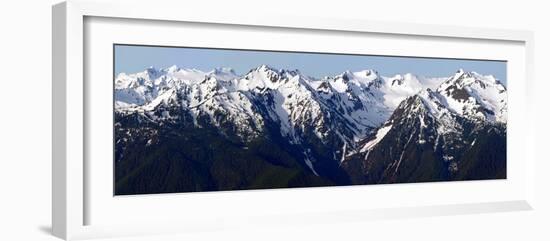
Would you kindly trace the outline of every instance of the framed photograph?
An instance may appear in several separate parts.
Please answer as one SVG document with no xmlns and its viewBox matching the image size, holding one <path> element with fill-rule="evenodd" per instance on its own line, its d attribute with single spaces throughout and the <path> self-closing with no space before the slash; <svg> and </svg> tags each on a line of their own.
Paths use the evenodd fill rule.
<svg viewBox="0 0 550 241">
<path fill-rule="evenodd" d="M 533 130 L 529 120 L 533 45 L 532 32 L 401 23 L 369 22 L 340 19 L 311 19 L 280 15 L 244 15 L 232 14 L 209 16 L 191 12 L 181 16 L 178 6 L 155 5 L 155 11 L 150 11 L 152 3 L 133 3 L 130 9 L 123 3 L 104 3 L 74 0 L 53 6 L 53 232 L 58 238 L 73 239 L 161 233 L 188 232 L 244 226 L 287 225 L 293 224 L 522 210 L 532 210 L 535 160 Z"/>
</svg>

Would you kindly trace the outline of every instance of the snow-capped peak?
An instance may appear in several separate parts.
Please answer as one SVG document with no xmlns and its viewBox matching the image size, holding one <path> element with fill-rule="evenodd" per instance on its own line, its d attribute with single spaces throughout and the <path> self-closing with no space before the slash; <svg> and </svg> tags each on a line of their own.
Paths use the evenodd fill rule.
<svg viewBox="0 0 550 241">
<path fill-rule="evenodd" d="M 378 72 L 375 70 L 369 69 L 367 69 L 365 70 L 360 71 L 354 73 L 356 74 L 354 75 L 367 77 L 373 78 L 378 77 Z"/>
<path fill-rule="evenodd" d="M 171 73 L 179 71 L 179 69 L 177 65 L 173 65 L 171 66 L 162 70 L 166 71 L 164 72 L 171 72 Z"/>
<path fill-rule="evenodd" d="M 278 70 L 266 64 L 263 64 L 259 66 L 254 69 L 255 71 L 264 72 L 279 72 Z"/>
<path fill-rule="evenodd" d="M 455 85 L 460 88 L 465 86 L 469 86 L 473 84 L 477 84 L 483 86 L 484 89 L 486 85 L 500 85 L 504 87 L 493 75 L 483 75 L 473 71 L 469 72 L 462 70 L 464 69 L 459 69 L 452 77 L 447 79 L 438 89 L 445 89 L 450 86 Z"/>
<path fill-rule="evenodd" d="M 277 70 L 267 65 L 263 64 L 251 70 L 244 76 L 236 80 L 237 89 L 244 91 L 253 90 L 262 92 L 266 89 L 277 89 L 284 84 L 290 81 L 294 81 L 296 78 L 301 79 L 303 78 L 297 70 Z"/>
<path fill-rule="evenodd" d="M 492 122 L 507 122 L 507 94 L 506 87 L 492 75 L 485 76 L 475 72 L 467 72 L 460 68 L 454 76 L 445 81 L 437 88 L 435 92 L 440 102 L 453 112 L 462 116 L 475 119 L 481 119 Z"/>
<path fill-rule="evenodd" d="M 392 86 L 399 85 L 408 84 L 412 82 L 415 82 L 412 84 L 416 84 L 421 85 L 420 81 L 419 81 L 418 77 L 410 73 L 406 73 L 408 74 L 398 74 L 388 79 L 390 82 L 389 84 Z"/>
<path fill-rule="evenodd" d="M 364 85 L 366 86 L 373 82 L 373 81 L 378 80 L 378 75 L 377 71 L 369 69 L 353 72 L 348 70 L 342 73 L 341 75 L 337 76 L 338 79 L 338 77 L 342 78 L 345 82 L 351 81 L 356 84 Z"/>
</svg>

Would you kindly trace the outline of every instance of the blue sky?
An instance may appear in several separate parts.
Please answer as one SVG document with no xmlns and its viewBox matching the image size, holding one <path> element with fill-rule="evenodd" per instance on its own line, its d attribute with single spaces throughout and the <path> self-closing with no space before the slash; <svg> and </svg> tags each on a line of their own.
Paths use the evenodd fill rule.
<svg viewBox="0 0 550 241">
<path fill-rule="evenodd" d="M 392 76 L 396 74 L 410 73 L 427 77 L 441 77 L 450 76 L 461 67 L 466 71 L 474 71 L 486 75 L 493 75 L 506 85 L 506 62 L 502 61 L 478 60 L 448 59 L 408 57 L 358 55 L 351 55 L 318 53 L 279 52 L 260 51 L 170 47 L 119 45 L 115 45 L 115 74 L 139 72 L 150 66 L 161 68 L 169 67 L 173 65 L 184 68 L 194 68 L 205 71 L 209 71 L 217 67 L 231 67 L 239 74 L 243 74 L 260 65 L 265 64 L 278 69 L 299 69 L 302 73 L 313 77 L 334 76 L 347 70 L 356 71 L 367 69 L 374 69 L 384 76 Z"/>
</svg>

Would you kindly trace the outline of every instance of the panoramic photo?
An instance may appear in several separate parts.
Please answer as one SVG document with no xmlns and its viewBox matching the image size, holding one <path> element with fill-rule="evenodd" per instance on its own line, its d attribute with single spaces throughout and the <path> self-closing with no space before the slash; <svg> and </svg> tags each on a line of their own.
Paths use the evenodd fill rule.
<svg viewBox="0 0 550 241">
<path fill-rule="evenodd" d="M 124 195 L 264 189 L 479 180 L 506 179 L 507 94 L 506 61 L 344 54 L 155 46 L 114 44 L 113 80 L 114 98 L 113 108 L 114 148 L 114 195 Z"/>
</svg>

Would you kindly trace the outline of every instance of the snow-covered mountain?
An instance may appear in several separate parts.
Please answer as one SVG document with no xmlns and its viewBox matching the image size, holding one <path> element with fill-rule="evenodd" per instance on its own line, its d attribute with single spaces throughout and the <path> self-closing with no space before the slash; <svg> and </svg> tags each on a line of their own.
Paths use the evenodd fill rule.
<svg viewBox="0 0 550 241">
<path fill-rule="evenodd" d="M 133 154 L 129 152 L 131 148 L 141 146 L 163 148 L 160 144 L 175 138 L 184 143 L 189 137 L 186 132 L 196 132 L 203 136 L 215 136 L 241 147 L 233 151 L 249 153 L 250 146 L 270 144 L 272 148 L 283 150 L 287 158 L 263 154 L 255 158 L 270 160 L 284 158 L 297 161 L 286 165 L 292 166 L 297 165 L 311 175 L 336 183 L 402 182 L 402 176 L 396 174 L 401 166 L 413 165 L 409 160 L 421 158 L 417 154 L 420 147 L 431 146 L 433 154 L 424 154 L 446 166 L 446 175 L 456 175 L 458 168 L 466 161 L 459 162 L 455 153 L 460 153 L 467 146 L 473 146 L 475 136 L 489 135 L 492 130 L 505 135 L 507 108 L 505 87 L 493 77 L 460 70 L 448 77 L 436 78 L 423 78 L 410 73 L 386 77 L 380 76 L 376 70 L 346 71 L 338 75 L 317 79 L 304 75 L 298 70 L 278 70 L 262 64 L 240 76 L 229 68 L 218 68 L 208 72 L 174 66 L 160 69 L 151 67 L 139 73 L 118 75 L 115 80 L 115 105 L 117 162 L 125 163 Z"/>
<path fill-rule="evenodd" d="M 115 103 L 117 111 L 146 113 L 154 111 L 156 107 L 176 97 L 177 93 L 181 93 L 183 98 L 181 103 L 182 107 L 191 109 L 194 115 L 208 113 L 211 118 L 215 109 L 222 110 L 236 116 L 245 114 L 244 118 L 255 116 L 251 107 L 249 98 L 257 98 L 263 94 L 272 94 L 274 103 L 268 114 L 279 121 L 286 135 L 292 135 L 291 127 L 305 117 L 298 114 L 307 114 L 300 109 L 306 101 L 311 109 L 307 119 L 315 119 L 319 113 L 325 110 L 345 119 L 346 132 L 345 139 L 352 141 L 359 139 L 372 129 L 383 123 L 402 100 L 426 88 L 432 87 L 441 80 L 437 78 L 425 79 L 409 74 L 383 77 L 373 70 L 366 70 L 355 72 L 346 71 L 337 76 L 315 79 L 302 74 L 297 70 L 276 70 L 266 65 L 262 65 L 239 77 L 231 68 L 220 68 L 207 72 L 194 69 L 184 69 L 174 66 L 158 70 L 152 67 L 135 74 L 119 74 L 115 81 Z M 252 120 L 260 126 L 261 118 L 257 117 Z M 324 135 L 319 130 L 316 135 Z"/>
<path fill-rule="evenodd" d="M 469 168 L 473 165 L 489 165 L 492 169 L 505 170 L 506 150 L 506 126 L 507 104 L 506 88 L 492 76 L 483 76 L 474 72 L 465 72 L 459 69 L 455 75 L 450 77 L 433 90 L 430 88 L 424 89 L 402 101 L 390 118 L 380 127 L 361 142 L 361 146 L 357 153 L 350 154 L 346 160 L 358 161 L 362 163 L 364 174 L 368 177 L 370 182 L 406 182 L 410 176 L 414 176 L 414 170 L 423 164 L 430 163 L 431 169 L 438 170 L 432 172 L 433 176 L 424 177 L 428 180 L 447 179 L 458 176 L 462 178 L 479 179 L 482 175 L 475 176 Z M 490 157 L 482 156 L 489 153 L 493 153 Z M 478 153 L 480 149 L 484 151 L 483 155 Z M 408 167 L 400 169 L 404 164 Z M 469 152 L 476 151 L 475 155 Z M 492 146 L 487 146 L 489 141 Z M 498 173 L 502 176 L 506 173 Z M 437 164 L 438 168 L 433 167 Z"/>
</svg>

